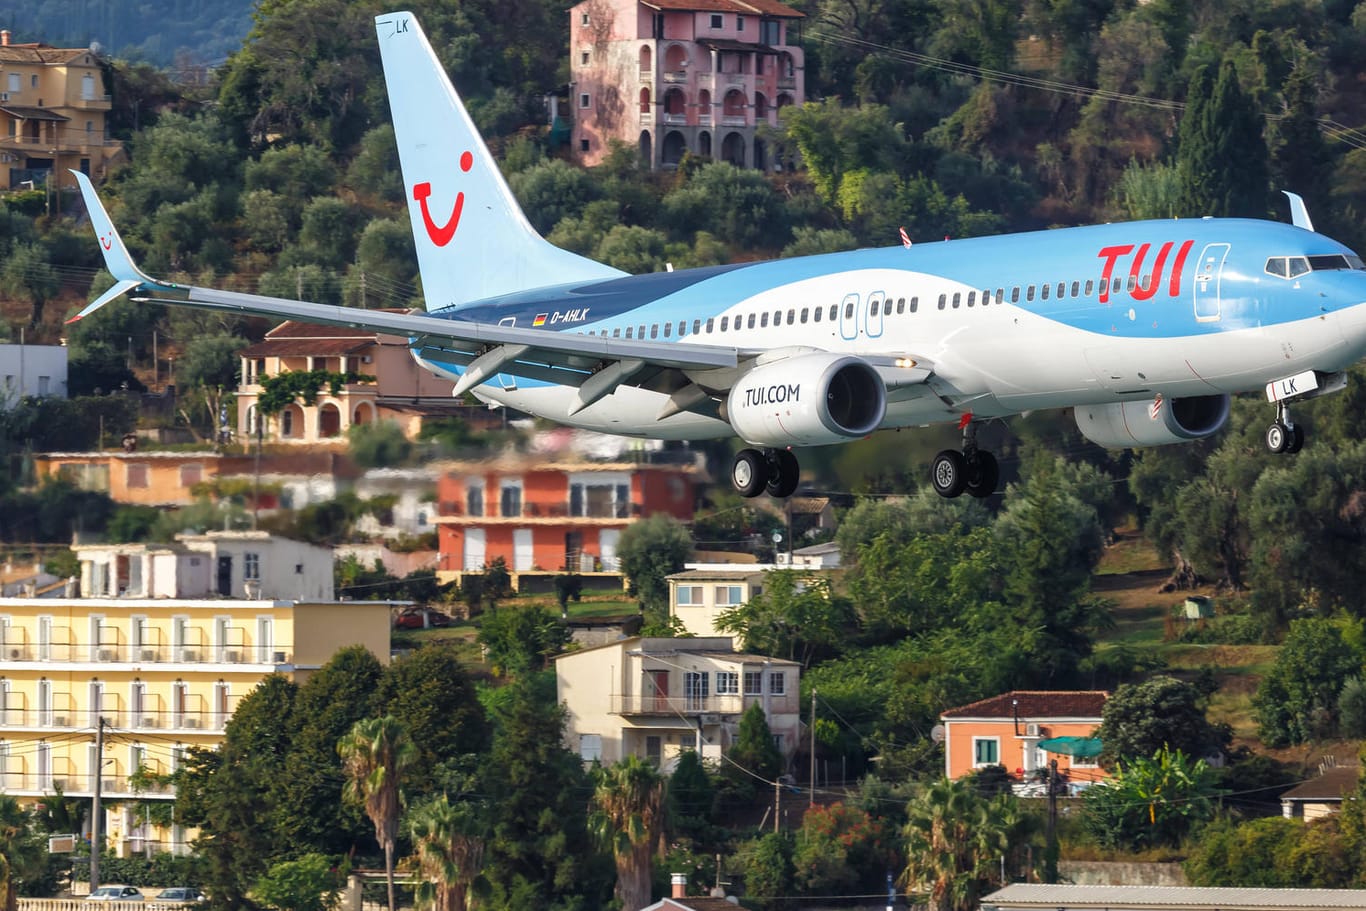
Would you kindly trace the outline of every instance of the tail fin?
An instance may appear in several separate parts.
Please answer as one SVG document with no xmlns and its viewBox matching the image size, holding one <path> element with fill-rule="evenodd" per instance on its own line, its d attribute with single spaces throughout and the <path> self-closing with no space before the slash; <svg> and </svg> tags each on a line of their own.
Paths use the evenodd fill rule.
<svg viewBox="0 0 1366 911">
<path fill-rule="evenodd" d="M 162 287 L 162 285 L 144 274 L 134 262 L 87 176 L 79 171 L 71 170 L 81 192 L 104 258 L 106 268 L 114 277 L 116 283 L 95 301 L 89 304 L 66 322 L 72 323 L 81 319 L 131 290 L 144 285 Z"/>
<path fill-rule="evenodd" d="M 436 55 L 412 13 L 396 12 L 375 17 L 381 56 L 424 290 L 429 309 L 462 304 L 492 296 L 550 284 L 620 276 L 625 273 L 550 245 L 530 225 L 473 124 Z"/>
</svg>

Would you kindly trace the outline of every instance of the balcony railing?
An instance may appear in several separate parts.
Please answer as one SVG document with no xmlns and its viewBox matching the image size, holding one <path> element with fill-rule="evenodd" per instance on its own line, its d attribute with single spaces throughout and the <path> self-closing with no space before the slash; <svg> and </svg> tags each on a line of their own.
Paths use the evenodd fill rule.
<svg viewBox="0 0 1366 911">
<path fill-rule="evenodd" d="M 194 646 L 174 647 L 163 645 L 101 645 L 92 648 L 89 644 L 51 643 L 47 645 L 19 644 L 0 644 L 0 658 L 10 661 L 67 663 L 84 662 L 145 665 L 150 664 L 254 664 L 279 665 L 292 663 L 292 652 L 278 648 L 244 645 L 214 647 Z"/>
<path fill-rule="evenodd" d="M 29 791 L 49 794 L 59 788 L 68 796 L 93 794 L 94 780 L 89 774 L 74 775 L 33 772 L 8 771 L 0 774 L 0 793 Z M 135 791 L 128 775 L 111 775 L 106 773 L 100 783 L 101 796 L 121 795 L 174 796 L 174 788 L 168 784 L 145 784 Z"/>
<path fill-rule="evenodd" d="M 161 710 L 134 711 L 122 709 L 102 709 L 99 713 L 109 727 L 127 730 L 178 732 L 211 731 L 223 730 L 230 713 L 200 710 L 176 712 Z M 9 708 L 0 711 L 0 729 L 94 729 L 97 717 L 87 709 L 76 710 L 62 709 L 31 709 Z"/>
<path fill-rule="evenodd" d="M 684 84 L 688 82 L 688 70 L 679 70 L 677 71 L 665 71 L 662 75 L 662 82 L 669 84 Z"/>
</svg>

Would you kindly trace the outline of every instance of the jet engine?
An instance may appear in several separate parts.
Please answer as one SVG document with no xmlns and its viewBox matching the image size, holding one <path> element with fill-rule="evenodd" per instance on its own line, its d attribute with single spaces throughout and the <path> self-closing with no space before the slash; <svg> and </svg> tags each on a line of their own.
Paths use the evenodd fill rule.
<svg viewBox="0 0 1366 911">
<path fill-rule="evenodd" d="M 723 414 L 739 436 L 750 444 L 774 447 L 838 443 L 869 434 L 880 426 L 886 411 L 886 388 L 876 369 L 856 356 L 815 353 L 796 356 L 754 367 L 735 384 L 724 404 Z"/>
<path fill-rule="evenodd" d="M 1223 427 L 1230 415 L 1230 395 L 1224 394 L 1075 407 L 1075 418 L 1079 429 L 1089 440 L 1108 448 L 1123 448 L 1153 446 L 1190 441 L 1208 436 Z"/>
</svg>

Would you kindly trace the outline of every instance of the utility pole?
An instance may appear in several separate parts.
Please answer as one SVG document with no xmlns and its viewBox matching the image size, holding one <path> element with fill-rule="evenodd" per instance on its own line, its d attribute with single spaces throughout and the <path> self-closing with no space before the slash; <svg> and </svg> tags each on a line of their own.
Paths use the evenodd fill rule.
<svg viewBox="0 0 1366 911">
<path fill-rule="evenodd" d="M 779 815 L 780 809 L 781 787 L 780 781 L 775 778 L 774 785 L 774 808 L 773 831 L 776 835 L 779 831 Z"/>
<path fill-rule="evenodd" d="M 816 783 L 816 704 L 817 690 L 813 687 L 811 694 L 810 723 L 809 727 L 810 735 L 810 784 L 809 807 L 814 807 L 814 798 Z"/>
<path fill-rule="evenodd" d="M 1051 884 L 1058 881 L 1057 865 L 1059 849 L 1057 837 L 1057 792 L 1058 788 L 1057 759 L 1050 759 L 1047 788 L 1048 802 L 1048 814 L 1046 826 L 1046 839 L 1044 873 L 1044 881 Z"/>
<path fill-rule="evenodd" d="M 99 886 L 99 866 L 101 833 L 100 826 L 102 812 L 101 801 L 104 731 L 104 720 L 102 716 L 97 718 L 96 745 L 93 774 L 94 778 L 92 808 L 90 828 L 91 837 L 90 878 L 90 890 L 92 894 Z"/>
</svg>

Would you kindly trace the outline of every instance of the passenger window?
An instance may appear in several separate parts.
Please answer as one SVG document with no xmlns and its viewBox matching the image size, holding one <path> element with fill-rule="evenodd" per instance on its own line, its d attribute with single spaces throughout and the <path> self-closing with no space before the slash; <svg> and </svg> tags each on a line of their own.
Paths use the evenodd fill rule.
<svg viewBox="0 0 1366 911">
<path fill-rule="evenodd" d="M 669 338 L 671 334 L 672 323 L 665 323 L 663 326 L 663 334 L 665 338 Z"/>
<path fill-rule="evenodd" d="M 975 306 L 976 292 L 969 292 L 967 299 L 967 306 L 970 308 Z"/>
<path fill-rule="evenodd" d="M 728 329 L 729 316 L 722 316 L 720 323 L 720 331 L 725 333 Z"/>
<path fill-rule="evenodd" d="M 620 338 L 621 334 L 620 326 L 612 330 L 612 338 Z"/>
<path fill-rule="evenodd" d="M 708 318 L 705 325 L 705 330 L 707 334 L 711 334 L 713 331 L 715 322 L 714 318 Z"/>
<path fill-rule="evenodd" d="M 1011 303 L 1018 303 L 1020 299 L 1020 286 L 1016 286 L 1012 288 L 1011 295 Z"/>
<path fill-rule="evenodd" d="M 989 289 L 983 289 L 981 299 L 982 306 L 987 306 L 990 302 L 990 295 L 991 293 Z"/>
<path fill-rule="evenodd" d="M 821 322 L 824 308 L 822 307 L 815 307 L 813 314 L 814 322 L 817 323 Z"/>
<path fill-rule="evenodd" d="M 1066 286 L 1065 282 L 1059 282 L 1056 291 L 1056 298 L 1061 299 L 1065 298 Z"/>
<path fill-rule="evenodd" d="M 701 320 L 696 318 L 693 322 L 692 330 L 692 334 L 698 334 L 701 330 Z"/>
<path fill-rule="evenodd" d="M 1127 290 L 1131 292 L 1136 288 L 1137 284 L 1136 278 L 1131 275 L 1127 280 Z"/>
<path fill-rule="evenodd" d="M 644 324 L 641 324 L 638 329 L 638 338 L 643 339 L 645 338 L 646 328 Z"/>
<path fill-rule="evenodd" d="M 787 313 L 787 324 L 792 326 L 795 322 L 795 309 L 789 309 Z"/>
<path fill-rule="evenodd" d="M 766 328 L 769 324 L 769 315 L 767 310 L 760 315 L 760 328 Z"/>
<path fill-rule="evenodd" d="M 658 338 L 658 324 L 652 324 L 650 328 L 650 338 L 654 339 Z"/>
<path fill-rule="evenodd" d="M 1089 297 L 1092 295 L 1094 288 L 1094 284 L 1093 280 L 1086 280 L 1084 287 L 1084 296 Z"/>
<path fill-rule="evenodd" d="M 995 299 L 997 303 L 1004 301 L 1005 297 L 1005 292 L 1003 288 L 996 289 L 996 294 Z"/>
<path fill-rule="evenodd" d="M 845 314 L 844 315 L 846 320 L 853 318 L 854 308 L 854 303 L 851 301 L 846 304 Z"/>
<path fill-rule="evenodd" d="M 1122 289 L 1122 279 L 1118 277 L 1113 279 L 1112 289 L 1112 293 L 1119 293 Z"/>
<path fill-rule="evenodd" d="M 904 298 L 899 298 L 897 301 L 896 311 L 898 315 L 904 314 L 905 310 L 905 306 L 906 302 Z"/>
<path fill-rule="evenodd" d="M 830 321 L 835 321 L 837 314 L 837 305 L 831 304 L 829 311 L 829 317 L 828 317 Z"/>
<path fill-rule="evenodd" d="M 773 325 L 776 327 L 782 324 L 782 311 L 775 311 L 773 315 Z"/>
<path fill-rule="evenodd" d="M 754 329 L 756 325 L 756 314 L 750 313 L 747 320 L 747 328 Z"/>
<path fill-rule="evenodd" d="M 625 335 L 625 339 L 633 339 L 633 327 L 627 327 Z"/>
<path fill-rule="evenodd" d="M 678 326 L 678 336 L 681 338 L 686 336 L 687 332 L 687 325 L 686 321 L 679 321 Z"/>
<path fill-rule="evenodd" d="M 886 316 L 891 314 L 893 307 L 893 301 L 891 298 L 887 298 L 884 302 L 883 309 L 883 315 Z"/>
<path fill-rule="evenodd" d="M 947 294 L 941 294 L 938 298 L 938 309 L 941 311 L 945 309 L 947 301 Z"/>
<path fill-rule="evenodd" d="M 962 296 L 960 292 L 955 292 L 952 299 L 952 307 L 955 309 L 959 309 L 961 302 L 961 298 Z"/>
<path fill-rule="evenodd" d="M 910 301 L 909 311 L 912 313 L 916 313 L 918 309 L 918 296 L 913 296 Z"/>
<path fill-rule="evenodd" d="M 1026 287 L 1026 292 L 1025 296 L 1027 301 L 1033 301 L 1035 294 L 1035 288 L 1032 284 Z"/>
<path fill-rule="evenodd" d="M 1040 296 L 1042 300 L 1048 300 L 1050 295 L 1050 284 L 1045 284 L 1040 287 Z"/>
<path fill-rule="evenodd" d="M 809 312 L 809 308 L 805 307 L 800 310 L 800 321 L 802 324 L 806 324 L 808 320 Z"/>
<path fill-rule="evenodd" d="M 874 299 L 870 301 L 868 316 L 876 316 L 878 312 L 879 304 L 880 303 L 877 299 Z"/>
<path fill-rule="evenodd" d="M 1071 296 L 1074 298 L 1079 296 L 1079 292 L 1080 286 L 1078 281 L 1073 281 L 1071 289 Z"/>
</svg>

